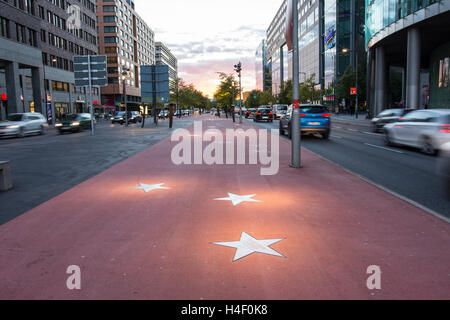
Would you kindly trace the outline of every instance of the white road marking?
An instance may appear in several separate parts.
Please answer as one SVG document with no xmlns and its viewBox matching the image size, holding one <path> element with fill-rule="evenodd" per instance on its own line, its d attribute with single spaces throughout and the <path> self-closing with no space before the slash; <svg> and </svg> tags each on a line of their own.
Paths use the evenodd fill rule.
<svg viewBox="0 0 450 320">
<path fill-rule="evenodd" d="M 272 245 L 284 240 L 285 239 L 276 239 L 258 240 L 248 234 L 243 232 L 239 241 L 231 242 L 216 242 L 212 244 L 216 245 L 223 246 L 237 249 L 234 257 L 233 262 L 248 256 L 254 253 L 259 253 L 281 257 L 285 257 L 284 256 L 270 247 Z"/>
<path fill-rule="evenodd" d="M 331 137 L 339 139 L 342 139 L 342 137 L 334 135 L 331 135 Z"/>
<path fill-rule="evenodd" d="M 359 131 L 354 129 L 348 128 L 347 130 L 354 132 L 358 132 Z"/>
<path fill-rule="evenodd" d="M 371 135 L 378 136 L 382 136 L 382 134 L 369 132 L 365 132 L 361 131 L 361 133 Z"/>
<path fill-rule="evenodd" d="M 392 152 L 398 153 L 400 154 L 404 154 L 404 152 L 388 148 L 384 147 L 371 144 L 367 143 L 363 143 L 368 146 L 377 148 Z"/>
</svg>

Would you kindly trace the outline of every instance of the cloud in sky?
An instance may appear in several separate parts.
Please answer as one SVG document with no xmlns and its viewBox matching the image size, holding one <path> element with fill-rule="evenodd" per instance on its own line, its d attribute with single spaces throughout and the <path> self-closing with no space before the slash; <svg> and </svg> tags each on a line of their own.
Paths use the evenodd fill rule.
<svg viewBox="0 0 450 320">
<path fill-rule="evenodd" d="M 242 79 L 244 90 L 252 90 L 255 86 L 255 53 L 258 46 L 265 37 L 266 30 L 282 3 L 282 0 L 230 0 L 226 1 L 212 0 L 171 0 L 159 1 L 135 0 L 137 12 L 155 32 L 156 41 L 161 41 L 166 44 L 178 59 L 179 67 L 179 74 L 187 83 L 192 83 L 201 91 L 212 96 L 219 82 L 217 72 L 223 72 L 230 73 L 234 72 L 233 67 L 237 62 L 241 61 L 243 65 Z"/>
</svg>

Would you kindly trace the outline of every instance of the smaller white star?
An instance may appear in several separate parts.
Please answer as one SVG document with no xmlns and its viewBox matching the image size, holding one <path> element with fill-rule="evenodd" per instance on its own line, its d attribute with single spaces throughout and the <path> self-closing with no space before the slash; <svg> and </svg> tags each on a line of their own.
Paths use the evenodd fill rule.
<svg viewBox="0 0 450 320">
<path fill-rule="evenodd" d="M 232 193 L 228 193 L 229 197 L 227 198 L 223 198 L 213 199 L 216 201 L 231 201 L 234 207 L 244 202 L 261 202 L 263 201 L 253 199 L 251 199 L 257 195 L 246 195 L 242 196 L 233 194 Z"/>
<path fill-rule="evenodd" d="M 216 242 L 212 244 L 222 246 L 236 248 L 236 252 L 234 257 L 233 262 L 248 256 L 254 253 L 259 253 L 276 256 L 285 258 L 284 256 L 270 247 L 271 245 L 275 244 L 284 240 L 285 239 L 276 239 L 258 240 L 248 234 L 243 232 L 239 241 L 231 242 Z"/>
<path fill-rule="evenodd" d="M 161 187 L 165 184 L 164 183 L 153 185 L 149 185 L 141 183 L 139 183 L 140 187 L 136 187 L 132 188 L 129 189 L 136 190 L 142 190 L 146 193 L 147 193 L 153 190 L 162 189 L 166 190 L 167 189 L 171 189 L 167 187 Z"/>
</svg>

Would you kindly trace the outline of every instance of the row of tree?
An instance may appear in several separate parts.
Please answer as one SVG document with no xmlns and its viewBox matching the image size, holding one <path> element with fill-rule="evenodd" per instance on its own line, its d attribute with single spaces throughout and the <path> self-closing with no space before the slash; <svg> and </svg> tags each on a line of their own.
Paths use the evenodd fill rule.
<svg viewBox="0 0 450 320">
<path fill-rule="evenodd" d="M 177 78 L 171 82 L 170 97 L 170 102 L 178 105 L 180 109 L 184 109 L 197 108 L 201 110 L 207 109 L 211 107 L 211 103 L 209 99 L 200 91 L 195 88 L 193 84 L 187 84 L 182 78 Z"/>
</svg>

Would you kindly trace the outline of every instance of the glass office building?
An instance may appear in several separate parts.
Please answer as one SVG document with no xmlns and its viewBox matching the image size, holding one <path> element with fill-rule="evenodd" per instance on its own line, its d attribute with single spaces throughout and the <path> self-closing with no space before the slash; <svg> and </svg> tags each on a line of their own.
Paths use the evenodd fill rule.
<svg viewBox="0 0 450 320">
<path fill-rule="evenodd" d="M 366 0 L 366 21 L 365 40 L 368 57 L 367 65 L 368 69 L 367 77 L 369 105 L 374 114 L 386 108 L 395 106 L 396 100 L 404 100 L 407 108 L 450 108 L 450 87 L 448 81 L 450 53 L 450 38 L 448 34 L 450 27 L 450 1 L 428 0 Z M 399 92 L 400 96 L 395 94 L 395 88 L 392 77 L 394 69 L 401 77 Z"/>
</svg>

